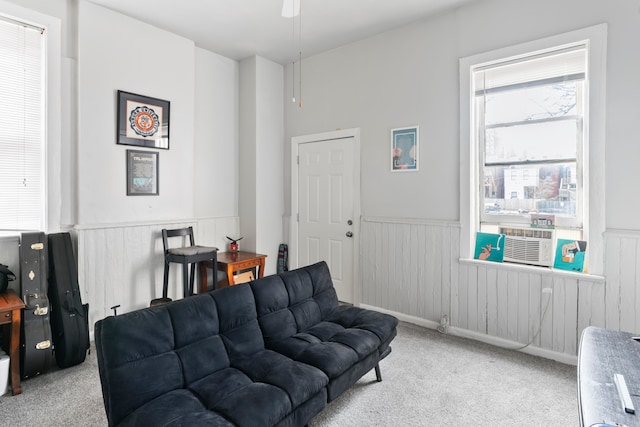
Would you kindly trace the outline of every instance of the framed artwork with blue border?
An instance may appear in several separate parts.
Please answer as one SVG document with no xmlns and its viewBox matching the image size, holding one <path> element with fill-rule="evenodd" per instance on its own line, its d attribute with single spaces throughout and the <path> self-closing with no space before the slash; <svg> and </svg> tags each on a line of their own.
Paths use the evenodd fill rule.
<svg viewBox="0 0 640 427">
<path fill-rule="evenodd" d="M 391 171 L 395 172 L 418 171 L 419 126 L 414 126 L 410 127 L 391 129 Z"/>
</svg>

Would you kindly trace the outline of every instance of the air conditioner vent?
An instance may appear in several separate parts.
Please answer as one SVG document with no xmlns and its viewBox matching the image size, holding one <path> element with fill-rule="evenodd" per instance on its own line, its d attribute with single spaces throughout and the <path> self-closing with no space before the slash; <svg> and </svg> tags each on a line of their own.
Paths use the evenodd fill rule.
<svg viewBox="0 0 640 427">
<path fill-rule="evenodd" d="M 553 260 L 554 230 L 546 230 L 534 229 L 523 227 L 500 227 L 500 234 L 505 234 L 504 255 L 504 261 L 543 266 L 553 266 Z"/>
</svg>

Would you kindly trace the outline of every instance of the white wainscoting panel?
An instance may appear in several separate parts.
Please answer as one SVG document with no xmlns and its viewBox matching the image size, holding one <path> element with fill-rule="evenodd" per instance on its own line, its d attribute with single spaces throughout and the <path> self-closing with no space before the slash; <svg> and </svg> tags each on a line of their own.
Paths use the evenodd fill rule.
<svg viewBox="0 0 640 427">
<path fill-rule="evenodd" d="M 616 230 L 609 230 L 605 235 L 605 275 L 607 279 L 606 287 L 590 298 L 595 299 L 604 297 L 606 301 L 605 323 L 607 328 L 640 334 L 640 232 L 636 231 Z"/>
<path fill-rule="evenodd" d="M 493 338 L 495 342 L 510 343 L 514 349 L 529 344 L 543 350 L 543 354 L 559 354 L 562 360 L 576 356 L 581 332 L 588 325 L 604 326 L 617 325 L 608 318 L 615 319 L 616 303 L 608 299 L 604 278 L 544 268 L 459 259 L 460 226 L 456 223 L 366 217 L 362 219 L 361 238 L 361 253 L 362 301 L 364 305 L 413 318 L 424 319 L 426 324 L 437 325 L 443 316 L 447 316 L 451 327 L 468 332 L 468 336 L 485 336 Z M 636 284 L 640 275 L 635 266 L 640 264 L 639 237 L 630 242 L 607 240 L 618 250 L 627 252 L 615 266 L 621 285 L 611 293 L 614 298 Z M 621 305 L 620 324 L 638 326 L 640 315 L 636 316 L 634 308 L 640 301 L 640 292 L 635 292 Z"/>
<path fill-rule="evenodd" d="M 238 217 L 197 219 L 183 222 L 140 224 L 129 224 L 98 226 L 77 226 L 74 231 L 77 241 L 78 275 L 83 302 L 89 302 L 89 326 L 92 334 L 94 322 L 114 313 L 111 307 L 119 305 L 118 314 L 149 306 L 151 300 L 162 296 L 164 258 L 161 232 L 162 228 L 177 228 L 193 226 L 196 244 L 213 245 L 224 251 L 225 245 L 225 235 L 238 235 L 239 223 Z M 182 297 L 182 274 L 180 265 L 173 264 L 170 270 L 168 296 L 174 299 Z"/>
</svg>

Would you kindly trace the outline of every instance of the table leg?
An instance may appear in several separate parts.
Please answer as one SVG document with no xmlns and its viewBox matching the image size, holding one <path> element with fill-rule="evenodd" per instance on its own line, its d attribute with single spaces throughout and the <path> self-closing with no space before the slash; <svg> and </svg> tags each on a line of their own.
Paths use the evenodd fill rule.
<svg viewBox="0 0 640 427">
<path fill-rule="evenodd" d="M 198 293 L 206 293 L 208 289 L 208 279 L 207 268 L 213 268 L 212 261 L 203 261 L 198 264 L 200 284 Z M 215 271 L 211 271 L 215 281 L 216 273 Z M 213 288 L 215 291 L 215 282 Z"/>
<path fill-rule="evenodd" d="M 258 271 L 258 278 L 262 278 L 264 277 L 265 263 L 265 258 L 260 258 L 259 266 Z"/>
<path fill-rule="evenodd" d="M 21 321 L 21 310 L 13 310 L 12 315 L 11 335 L 10 352 L 10 367 L 12 391 L 13 395 L 17 395 L 21 394 L 20 375 L 19 362 L 20 358 L 19 353 Z"/>
<path fill-rule="evenodd" d="M 234 285 L 233 272 L 233 267 L 231 263 L 227 264 L 227 275 L 229 287 Z"/>
</svg>

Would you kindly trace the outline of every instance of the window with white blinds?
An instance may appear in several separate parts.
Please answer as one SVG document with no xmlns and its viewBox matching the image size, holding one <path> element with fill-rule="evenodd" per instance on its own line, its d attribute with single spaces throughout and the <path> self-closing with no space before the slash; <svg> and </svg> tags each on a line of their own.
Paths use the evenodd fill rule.
<svg viewBox="0 0 640 427">
<path fill-rule="evenodd" d="M 45 66 L 44 55 L 45 37 L 43 29 L 8 19 L 0 19 L 0 230 L 43 230 L 45 222 L 45 172 L 44 168 L 45 140 Z"/>
</svg>

